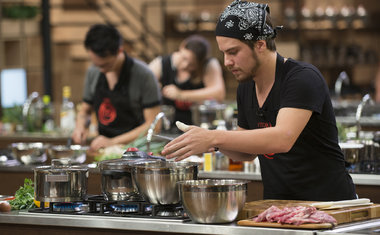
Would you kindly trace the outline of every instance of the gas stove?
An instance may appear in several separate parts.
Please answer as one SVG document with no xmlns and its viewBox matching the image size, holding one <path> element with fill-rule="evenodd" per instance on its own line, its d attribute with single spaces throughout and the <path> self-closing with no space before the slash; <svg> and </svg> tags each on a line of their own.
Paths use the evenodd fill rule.
<svg viewBox="0 0 380 235">
<path fill-rule="evenodd" d="M 184 221 L 189 219 L 181 204 L 165 205 L 155 205 L 143 200 L 138 200 L 118 201 L 106 201 L 102 195 L 91 195 L 86 200 L 78 202 L 50 202 L 48 209 L 42 206 L 46 203 L 41 202 L 42 207 L 38 208 L 29 209 L 28 212 L 35 213 L 67 214 L 74 215 L 83 215 L 104 216 L 127 217 L 161 219 L 168 219 Z"/>
</svg>

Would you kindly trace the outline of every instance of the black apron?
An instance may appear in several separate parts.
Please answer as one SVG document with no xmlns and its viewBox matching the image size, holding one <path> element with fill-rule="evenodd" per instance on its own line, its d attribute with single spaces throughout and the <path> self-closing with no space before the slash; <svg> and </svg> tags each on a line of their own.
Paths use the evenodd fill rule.
<svg viewBox="0 0 380 235">
<path fill-rule="evenodd" d="M 191 90 L 203 88 L 204 86 L 202 83 L 196 84 L 191 83 L 190 79 L 182 83 L 176 82 L 177 70 L 172 68 L 171 56 L 166 56 L 162 58 L 162 72 L 161 83 L 162 87 L 173 84 L 177 87 L 182 90 Z M 172 100 L 167 98 L 163 97 L 162 101 L 164 105 L 169 105 L 175 107 L 175 120 L 183 122 L 187 124 L 192 124 L 192 120 L 191 107 L 192 103 L 187 101 Z"/>
<path fill-rule="evenodd" d="M 114 137 L 129 131 L 142 124 L 142 121 L 138 119 L 132 110 L 130 105 L 129 88 L 131 69 L 134 63 L 132 59 L 125 54 L 125 61 L 123 65 L 119 76 L 118 81 L 113 90 L 110 91 L 105 74 L 101 73 L 96 86 L 94 98 L 94 107 L 96 112 L 98 123 L 98 133 L 107 137 Z"/>
</svg>

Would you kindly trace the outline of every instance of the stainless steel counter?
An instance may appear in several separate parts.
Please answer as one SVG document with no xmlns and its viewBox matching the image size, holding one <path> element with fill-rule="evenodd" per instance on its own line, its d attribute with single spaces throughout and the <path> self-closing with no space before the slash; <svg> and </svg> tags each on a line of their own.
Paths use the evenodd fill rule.
<svg viewBox="0 0 380 235">
<path fill-rule="evenodd" d="M 376 234 L 380 233 L 380 219 L 376 219 L 372 220 L 359 222 L 357 222 L 353 224 L 342 225 L 332 230 L 326 231 L 317 231 L 316 235 L 320 235 L 343 234 L 351 235 L 356 234 Z"/>
<path fill-rule="evenodd" d="M 216 171 L 208 172 L 200 171 L 199 173 L 199 177 L 204 178 L 224 178 L 243 179 L 261 181 L 261 175 L 256 173 L 235 172 L 233 171 Z M 353 180 L 355 185 L 369 185 L 380 186 L 380 175 L 372 174 L 351 174 L 351 176 Z"/>
<path fill-rule="evenodd" d="M 200 234 L 231 234 L 238 235 L 259 234 L 266 235 L 272 234 L 274 235 L 279 234 L 284 235 L 288 234 L 303 235 L 310 235 L 315 234 L 315 231 L 309 230 L 280 229 L 238 226 L 234 223 L 228 224 L 219 224 L 214 225 L 208 224 L 196 224 L 190 221 L 184 222 L 175 220 L 157 219 L 150 219 L 119 217 L 102 216 L 80 215 L 62 215 L 52 214 L 30 213 L 26 211 L 16 211 L 9 213 L 0 213 L 0 228 L 2 223 L 5 224 L 22 224 L 27 225 L 73 227 L 85 228 L 112 229 L 135 231 L 163 232 L 179 234 L 189 234 L 193 233 Z M 13 228 L 17 231 L 17 225 Z"/>
<path fill-rule="evenodd" d="M 41 227 L 47 226 L 86 228 L 109 230 L 139 231 L 184 234 L 230 234 L 239 235 L 258 234 L 267 235 L 271 234 L 275 235 L 278 234 L 285 235 L 289 234 L 302 235 L 356 234 L 372 234 L 380 229 L 380 219 L 376 219 L 340 225 L 330 230 L 311 230 L 289 229 L 267 228 L 239 226 L 235 223 L 225 224 L 197 224 L 190 221 L 184 221 L 178 220 L 120 217 L 82 215 L 54 214 L 30 213 L 26 211 L 13 211 L 9 213 L 0 213 L 0 229 L 2 224 L 25 225 L 31 225 Z M 17 226 L 14 226 L 14 231 L 17 232 Z"/>
<path fill-rule="evenodd" d="M 379 128 L 380 126 L 380 121 L 379 117 L 363 117 L 360 119 L 360 123 L 362 127 L 372 127 Z M 340 123 L 346 126 L 352 126 L 356 125 L 356 117 L 354 116 L 337 116 L 336 118 L 336 122 L 339 123 Z"/>
</svg>

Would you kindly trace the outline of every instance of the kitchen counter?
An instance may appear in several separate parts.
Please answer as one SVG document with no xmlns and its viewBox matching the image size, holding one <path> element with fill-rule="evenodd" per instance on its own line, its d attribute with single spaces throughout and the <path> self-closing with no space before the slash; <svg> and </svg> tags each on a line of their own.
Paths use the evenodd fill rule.
<svg viewBox="0 0 380 235">
<path fill-rule="evenodd" d="M 260 234 L 265 235 L 274 234 L 310 235 L 321 234 L 348 234 L 348 232 L 356 231 L 360 229 L 367 229 L 369 232 L 380 225 L 380 219 L 376 219 L 353 223 L 340 225 L 331 230 L 309 230 L 289 229 L 267 228 L 256 227 L 238 226 L 234 223 L 226 224 L 197 224 L 189 220 L 187 221 L 168 219 L 161 219 L 121 217 L 81 215 L 32 213 L 23 210 L 21 211 L 13 211 L 9 213 L 0 213 L 0 231 L 4 234 L 20 234 L 25 231 L 29 234 L 41 234 L 45 232 L 57 234 L 79 233 L 104 234 L 200 234 L 232 234 L 237 235 Z"/>
<path fill-rule="evenodd" d="M 380 119 L 377 115 L 376 117 L 361 117 L 360 122 L 361 127 L 367 129 L 373 128 L 376 130 L 378 130 L 380 126 Z M 346 126 L 354 126 L 357 124 L 356 121 L 356 117 L 354 116 L 337 116 L 336 118 L 336 122 Z"/>
<path fill-rule="evenodd" d="M 68 233 L 68 228 L 93 234 L 91 229 L 95 229 L 99 233 L 99 228 L 106 234 L 110 234 L 114 232 L 122 232 L 125 234 L 163 234 L 167 233 L 182 234 L 232 234 L 236 235 L 260 234 L 264 235 L 269 234 L 282 234 L 309 235 L 316 234 L 311 230 L 301 230 L 266 228 L 238 226 L 234 223 L 228 224 L 196 224 L 190 221 L 160 219 L 120 217 L 81 215 L 73 215 L 63 214 L 65 215 L 34 213 L 30 213 L 26 211 L 13 211 L 9 213 L 0 213 L 0 231 L 4 234 L 16 234 L 29 227 L 33 227 L 33 232 L 40 233 L 48 228 L 50 233 L 56 227 L 55 234 Z"/>
<path fill-rule="evenodd" d="M 263 185 L 261 179 L 261 175 L 256 173 L 249 173 L 234 171 L 214 171 L 210 172 L 200 171 L 198 175 L 201 178 L 242 179 L 249 180 L 247 195 L 247 201 L 262 200 L 263 198 Z M 20 166 L 7 167 L 5 166 L 0 166 L 0 179 L 6 179 L 8 181 L 0 180 L 0 194 L 7 195 L 14 195 L 15 191 L 24 183 L 24 179 L 27 178 L 33 179 L 34 177 L 33 166 L 18 165 Z M 370 174 L 351 174 L 351 175 L 356 186 L 356 191 L 360 198 L 370 198 L 375 203 L 380 203 L 380 175 Z M 101 194 L 101 175 L 98 168 L 91 168 L 88 181 L 88 194 L 96 195 Z"/>
<path fill-rule="evenodd" d="M 237 171 L 213 171 L 209 172 L 203 171 L 199 171 L 199 178 L 222 178 L 241 179 L 257 181 L 261 181 L 261 174 L 255 173 L 249 173 Z M 380 174 L 350 174 L 353 180 L 355 185 L 367 185 L 380 186 Z M 33 168 L 36 166 L 32 166 L 22 165 L 9 167 L 0 165 L 0 172 L 4 171 L 7 172 L 33 172 Z M 90 173 L 99 173 L 99 170 L 96 168 L 90 168 Z M 94 167 L 96 166 L 91 166 Z"/>
<path fill-rule="evenodd" d="M 253 173 L 238 172 L 232 171 L 214 171 L 210 172 L 200 171 L 199 173 L 199 177 L 204 178 L 223 178 L 244 179 L 257 181 L 261 181 L 261 174 Z M 380 175 L 376 174 L 350 174 L 353 180 L 355 185 L 369 185 L 380 186 Z"/>
<path fill-rule="evenodd" d="M 49 133 L 37 132 L 18 132 L 14 133 L 4 134 L 5 133 L 0 134 L 0 148 L 6 148 L 11 144 L 17 142 L 40 142 L 52 144 L 67 144 L 68 140 L 71 136 L 58 132 Z M 90 142 L 93 138 L 93 136 L 87 138 L 86 143 L 90 143 Z"/>
</svg>

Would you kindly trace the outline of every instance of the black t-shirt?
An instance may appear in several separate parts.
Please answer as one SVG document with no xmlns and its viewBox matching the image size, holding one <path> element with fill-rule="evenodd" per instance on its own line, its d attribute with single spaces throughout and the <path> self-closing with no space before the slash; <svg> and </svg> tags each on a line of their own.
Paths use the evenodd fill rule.
<svg viewBox="0 0 380 235">
<path fill-rule="evenodd" d="M 327 85 L 321 73 L 312 65 L 289 59 L 284 63 L 284 59 L 279 55 L 277 55 L 275 82 L 269 94 L 262 107 L 259 107 L 256 95 L 254 80 L 239 84 L 237 93 L 238 115 L 238 125 L 245 129 L 254 129 L 275 126 L 278 112 L 281 108 L 289 107 L 310 110 L 314 113 L 289 152 L 285 153 L 271 153 L 259 155 L 265 199 L 275 199 L 312 200 L 319 201 L 356 199 L 355 189 L 352 179 L 345 168 L 344 156 L 338 144 L 338 133 L 335 118 Z"/>
<path fill-rule="evenodd" d="M 144 109 L 160 105 L 160 95 L 158 85 L 153 73 L 145 63 L 129 56 L 125 52 L 125 60 L 122 66 L 117 83 L 114 88 L 110 90 L 105 74 L 101 73 L 98 68 L 91 66 L 87 73 L 85 84 L 83 101 L 93 106 L 97 116 L 98 122 L 98 128 L 99 134 L 108 137 L 112 137 L 120 135 L 133 129 L 145 122 L 144 115 Z"/>
</svg>

